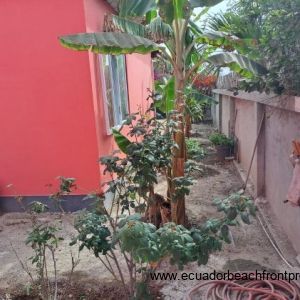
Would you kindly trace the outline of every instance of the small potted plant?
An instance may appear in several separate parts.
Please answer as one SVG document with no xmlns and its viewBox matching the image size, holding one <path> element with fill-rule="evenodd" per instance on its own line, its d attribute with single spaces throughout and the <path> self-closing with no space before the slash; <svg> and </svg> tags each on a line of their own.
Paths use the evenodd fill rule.
<svg viewBox="0 0 300 300">
<path fill-rule="evenodd" d="M 233 154 L 234 140 L 230 138 L 228 138 L 225 134 L 219 133 L 212 133 L 214 134 L 210 135 L 209 139 L 215 147 L 217 151 L 217 156 L 220 161 L 224 161 L 226 157 L 230 156 Z"/>
</svg>

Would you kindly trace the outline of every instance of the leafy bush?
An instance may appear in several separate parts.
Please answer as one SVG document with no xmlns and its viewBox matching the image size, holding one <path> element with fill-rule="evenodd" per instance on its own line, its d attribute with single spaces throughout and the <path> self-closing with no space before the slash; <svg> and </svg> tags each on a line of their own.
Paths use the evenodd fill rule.
<svg viewBox="0 0 300 300">
<path fill-rule="evenodd" d="M 78 233 L 77 237 L 70 243 L 71 246 L 75 244 L 79 241 L 81 243 L 79 248 L 80 252 L 85 246 L 88 249 L 93 251 L 95 256 L 99 258 L 99 255 L 106 255 L 108 251 L 112 249 L 111 236 L 111 232 L 105 224 L 107 220 L 106 216 L 102 215 L 99 215 L 95 213 L 88 213 L 85 215 L 81 216 L 76 219 L 74 226 Z"/>
<path fill-rule="evenodd" d="M 34 254 L 29 259 L 31 263 L 36 268 L 37 280 L 36 282 L 28 269 L 26 263 L 24 264 L 20 261 L 22 266 L 30 277 L 32 282 L 32 286 L 37 286 L 39 296 L 43 299 L 56 300 L 58 291 L 57 272 L 56 253 L 59 243 L 64 239 L 60 236 L 61 230 L 60 224 L 43 224 L 37 219 L 38 214 L 45 212 L 48 208 L 48 207 L 40 202 L 31 202 L 29 212 L 30 212 L 32 224 L 32 228 L 28 235 L 25 243 L 31 247 Z M 53 264 L 54 272 L 54 287 L 51 285 L 51 281 L 48 275 L 49 273 L 49 266 L 51 262 Z"/>
<path fill-rule="evenodd" d="M 31 247 L 33 255 L 28 259 L 34 268 L 32 272 L 29 268 L 26 261 L 22 261 L 17 252 L 11 243 L 12 249 L 21 266 L 30 278 L 30 285 L 27 292 L 32 299 L 53 300 L 61 299 L 67 292 L 67 287 L 71 284 L 74 271 L 79 263 L 79 256 L 74 258 L 72 250 L 69 252 L 71 260 L 71 269 L 68 276 L 68 280 L 59 293 L 58 288 L 58 282 L 57 253 L 61 244 L 64 239 L 62 236 L 62 213 L 60 213 L 54 221 L 48 223 L 39 216 L 47 212 L 49 208 L 46 204 L 38 201 L 33 201 L 27 206 L 23 205 L 21 196 L 16 196 L 16 200 L 18 200 L 23 209 L 30 215 L 31 227 L 27 235 L 25 244 Z M 63 212 L 61 205 L 62 197 L 71 193 L 76 187 L 74 178 L 58 177 L 59 183 L 59 190 L 49 196 L 49 200 L 53 202 L 55 208 Z M 54 272 L 54 278 L 49 277 L 51 268 Z"/>
<path fill-rule="evenodd" d="M 112 220 L 107 216 L 89 213 L 80 216 L 75 226 L 78 231 L 78 235 L 72 243 L 80 242 L 80 251 L 85 247 L 90 250 L 103 262 L 110 272 L 115 273 L 109 260 L 113 259 L 116 264 L 119 264 L 114 251 L 119 247 L 126 260 L 130 261 L 129 272 L 130 277 L 135 277 L 136 272 L 142 273 L 142 278 L 147 278 L 147 272 L 151 271 L 151 267 L 147 269 L 147 265 L 159 261 L 160 259 L 168 257 L 171 264 L 176 264 L 181 270 L 187 263 L 196 261 L 199 265 L 206 264 L 211 253 L 217 251 L 221 250 L 222 242 L 230 243 L 229 226 L 234 226 L 238 224 L 238 216 L 245 224 L 250 224 L 250 215 L 255 216 L 255 207 L 250 198 L 239 194 L 233 194 L 224 200 L 218 199 L 214 201 L 220 211 L 224 211 L 224 217 L 217 219 L 210 219 L 203 224 L 196 228 L 187 229 L 181 225 L 177 225 L 173 223 L 168 223 L 157 229 L 153 224 L 144 222 L 143 218 L 140 214 L 136 214 L 128 216 L 120 216 L 118 223 L 114 224 Z M 101 257 L 105 257 L 107 264 Z M 140 266 L 138 270 L 136 266 Z"/>
<path fill-rule="evenodd" d="M 192 93 L 188 94 L 187 93 L 187 98 L 185 102 L 185 106 L 186 114 L 188 114 L 193 122 L 198 122 L 202 120 L 203 118 L 204 112 L 204 108 L 208 105 L 206 102 L 206 98 L 200 94 L 198 95 L 195 93 L 190 92 Z M 202 97 L 202 99 L 201 100 L 201 95 Z"/>
<path fill-rule="evenodd" d="M 151 212 L 157 213 L 157 209 L 161 208 L 160 203 L 156 202 L 154 190 L 158 180 L 158 174 L 164 174 L 169 181 L 168 168 L 172 161 L 173 150 L 177 148 L 172 139 L 173 130 L 175 126 L 174 120 L 160 121 L 146 115 L 129 115 L 125 123 L 128 127 L 130 140 L 119 132 L 114 131 L 114 136 L 119 147 L 123 153 L 114 152 L 111 156 L 102 157 L 100 161 L 104 167 L 104 172 L 109 175 L 106 192 L 113 195 L 112 206 L 106 208 L 104 204 L 105 194 L 92 194 L 87 197 L 95 198 L 95 211 L 85 213 L 79 217 L 75 224 L 78 234 L 70 244 L 78 243 L 80 252 L 83 248 L 89 249 L 102 263 L 115 279 L 121 282 L 130 297 L 137 297 L 138 287 L 149 279 L 149 273 L 155 269 L 155 264 L 164 258 L 169 258 L 171 264 L 176 264 L 181 270 L 188 262 L 198 262 L 199 265 L 206 264 L 211 253 L 220 250 L 223 241 L 230 242 L 229 230 L 228 226 L 235 225 L 226 213 L 223 218 L 208 221 L 197 228 L 188 229 L 183 226 L 167 221 L 152 224 Z M 172 178 L 172 192 L 166 202 L 171 203 L 184 195 L 188 195 L 193 181 L 191 175 L 196 168 L 195 163 L 187 161 L 185 165 L 185 172 L 184 176 Z M 225 202 L 229 208 L 239 210 L 245 207 L 237 206 L 235 202 Z M 123 261 L 127 269 L 121 268 L 121 261 Z M 197 146 L 192 139 L 194 151 Z"/>
<path fill-rule="evenodd" d="M 198 140 L 194 138 L 188 138 L 190 139 L 186 139 L 187 153 L 189 158 L 197 159 L 201 159 L 205 157 L 206 153 L 204 148 L 200 146 L 199 140 Z"/>
<path fill-rule="evenodd" d="M 225 134 L 219 133 L 214 133 L 209 136 L 209 140 L 216 146 L 228 146 L 232 147 L 234 145 L 234 141 L 230 138 L 228 138 Z"/>
<path fill-rule="evenodd" d="M 235 220 L 238 215 L 243 222 L 247 224 L 250 224 L 250 217 L 248 216 L 255 216 L 256 212 L 256 208 L 252 200 L 248 197 L 239 193 L 234 193 L 227 197 L 228 198 L 222 200 L 220 199 L 214 199 L 213 203 L 216 205 L 219 211 L 223 211 L 226 215 L 229 220 Z"/>
</svg>

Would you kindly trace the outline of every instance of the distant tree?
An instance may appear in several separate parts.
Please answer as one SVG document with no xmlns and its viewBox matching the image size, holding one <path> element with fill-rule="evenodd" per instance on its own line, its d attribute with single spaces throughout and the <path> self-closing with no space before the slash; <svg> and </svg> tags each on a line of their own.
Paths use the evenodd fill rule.
<svg viewBox="0 0 300 300">
<path fill-rule="evenodd" d="M 300 0 L 241 0 L 234 4 L 227 13 L 213 17 L 210 22 L 210 26 L 214 31 L 226 33 L 228 37 L 226 41 L 229 45 L 229 38 L 237 37 L 240 40 L 246 41 L 240 47 L 234 47 L 238 52 L 258 62 L 267 68 L 267 73 L 244 81 L 243 87 L 248 91 L 256 90 L 268 92 L 272 91 L 278 94 L 300 95 L 300 64 L 299 60 L 300 54 Z"/>
</svg>

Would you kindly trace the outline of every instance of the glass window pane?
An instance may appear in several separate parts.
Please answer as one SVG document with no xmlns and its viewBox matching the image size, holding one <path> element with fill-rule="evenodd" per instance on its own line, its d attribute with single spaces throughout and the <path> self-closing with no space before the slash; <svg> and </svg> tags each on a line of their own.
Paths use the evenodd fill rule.
<svg viewBox="0 0 300 300">
<path fill-rule="evenodd" d="M 128 113 L 128 98 L 127 83 L 126 72 L 125 55 L 112 56 L 114 55 L 102 55 L 101 63 L 102 63 L 103 74 L 103 78 L 104 82 L 102 86 L 104 90 L 104 99 L 106 99 L 106 109 L 108 116 L 107 116 L 109 128 L 111 128 L 122 123 Z"/>
<path fill-rule="evenodd" d="M 120 125 L 123 119 L 121 114 L 120 95 L 120 91 L 119 72 L 121 71 L 119 68 L 118 59 L 119 61 L 119 56 L 111 56 L 112 77 L 113 81 L 112 82 L 113 86 L 114 98 L 114 106 L 115 122 L 116 120 L 115 125 Z"/>
<path fill-rule="evenodd" d="M 110 128 L 114 126 L 115 126 L 114 110 L 113 93 L 113 89 L 111 77 L 111 73 L 110 60 L 108 55 L 102 55 L 102 65 L 104 77 L 105 82 L 103 88 L 105 88 L 105 94 L 104 101 L 106 101 L 108 117 L 109 126 Z"/>
<path fill-rule="evenodd" d="M 123 120 L 125 119 L 127 114 L 128 114 L 128 98 L 127 85 L 126 72 L 125 57 L 123 56 L 118 56 L 118 67 L 119 71 L 118 73 L 119 77 L 120 97 L 121 115 Z"/>
</svg>

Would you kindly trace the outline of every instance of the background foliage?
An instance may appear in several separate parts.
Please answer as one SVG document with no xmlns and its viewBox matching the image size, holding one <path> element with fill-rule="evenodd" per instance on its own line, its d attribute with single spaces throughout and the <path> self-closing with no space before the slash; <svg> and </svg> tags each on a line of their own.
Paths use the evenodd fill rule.
<svg viewBox="0 0 300 300">
<path fill-rule="evenodd" d="M 300 0 L 239 0 L 226 14 L 211 18 L 210 27 L 214 30 L 227 34 L 226 42 L 233 46 L 232 38 L 238 38 L 239 45 L 234 45 L 233 49 L 263 65 L 267 68 L 267 73 L 259 75 L 244 81 L 242 87 L 248 91 L 255 90 L 269 92 L 273 91 L 278 94 L 300 95 L 300 65 L 299 61 L 300 51 L 300 32 L 298 29 L 300 26 Z M 231 43 L 227 42 L 231 39 Z"/>
</svg>

